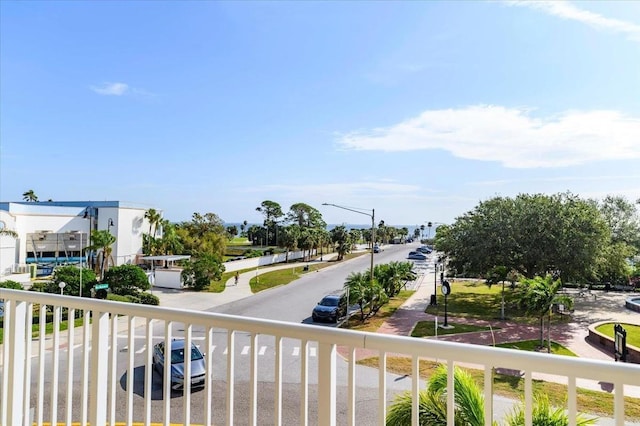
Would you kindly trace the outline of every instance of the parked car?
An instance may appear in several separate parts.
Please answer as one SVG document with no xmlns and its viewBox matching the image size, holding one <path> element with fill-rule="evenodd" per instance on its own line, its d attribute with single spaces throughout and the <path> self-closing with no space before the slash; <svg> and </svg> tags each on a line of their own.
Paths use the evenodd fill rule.
<svg viewBox="0 0 640 426">
<path fill-rule="evenodd" d="M 171 341 L 171 387 L 177 389 L 183 388 L 185 382 L 184 378 L 185 360 L 185 341 L 180 339 L 175 339 Z M 205 382 L 205 365 L 204 356 L 197 346 L 191 343 L 191 386 L 198 387 L 204 386 Z M 153 368 L 161 374 L 163 374 L 165 365 L 164 359 L 165 343 L 164 341 L 154 345 L 153 356 Z"/>
<path fill-rule="evenodd" d="M 432 251 L 432 249 L 426 246 L 422 246 L 417 249 L 417 251 L 418 251 L 425 254 L 430 254 Z"/>
<path fill-rule="evenodd" d="M 380 248 L 379 245 L 374 245 L 373 250 L 374 253 L 378 253 L 380 252 Z"/>
<path fill-rule="evenodd" d="M 312 312 L 312 321 L 317 322 L 324 320 L 332 322 L 337 322 L 342 316 L 346 315 L 347 306 L 346 295 L 342 293 L 335 293 L 324 296 L 320 302 L 315 306 Z"/>
<path fill-rule="evenodd" d="M 409 253 L 408 258 L 408 259 L 417 260 L 426 260 L 427 258 L 428 257 L 424 254 L 418 251 L 413 251 Z"/>
</svg>

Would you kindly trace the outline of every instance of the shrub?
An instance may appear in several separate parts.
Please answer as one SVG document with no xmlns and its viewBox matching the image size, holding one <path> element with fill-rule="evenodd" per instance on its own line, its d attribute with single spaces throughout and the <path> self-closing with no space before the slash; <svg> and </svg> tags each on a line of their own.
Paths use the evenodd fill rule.
<svg viewBox="0 0 640 426">
<path fill-rule="evenodd" d="M 8 280 L 0 282 L 0 288 L 14 289 L 17 290 L 23 290 L 24 288 L 21 284 L 15 281 L 11 280 Z"/>
<path fill-rule="evenodd" d="M 148 290 L 150 287 L 149 281 L 147 276 L 143 269 L 136 265 L 127 264 L 110 268 L 105 274 L 103 282 L 108 283 L 110 289 L 113 294 L 124 295 L 132 295 L 137 296 L 140 291 Z"/>
<path fill-rule="evenodd" d="M 159 298 L 156 296 L 152 294 L 144 292 L 142 292 L 138 294 L 139 303 L 145 304 L 148 305 L 155 305 L 155 306 L 159 305 Z"/>
</svg>

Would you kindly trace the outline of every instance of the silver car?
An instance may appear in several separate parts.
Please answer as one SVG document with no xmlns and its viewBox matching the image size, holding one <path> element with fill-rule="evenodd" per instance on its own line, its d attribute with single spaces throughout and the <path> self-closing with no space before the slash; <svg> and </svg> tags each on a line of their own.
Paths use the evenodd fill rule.
<svg viewBox="0 0 640 426">
<path fill-rule="evenodd" d="M 180 339 L 171 340 L 171 387 L 177 389 L 184 387 L 185 352 L 185 341 Z M 205 365 L 204 356 L 197 346 L 191 343 L 191 387 L 197 387 L 204 386 L 205 382 Z M 165 363 L 164 360 L 165 346 L 165 342 L 160 342 L 154 346 L 153 355 L 153 368 L 163 375 Z"/>
</svg>

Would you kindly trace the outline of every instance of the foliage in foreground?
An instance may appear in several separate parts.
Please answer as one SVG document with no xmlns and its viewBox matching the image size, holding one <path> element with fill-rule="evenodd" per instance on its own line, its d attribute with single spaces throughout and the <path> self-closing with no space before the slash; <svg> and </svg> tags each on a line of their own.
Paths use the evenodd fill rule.
<svg viewBox="0 0 640 426">
<path fill-rule="evenodd" d="M 454 377 L 455 425 L 480 426 L 484 424 L 484 398 L 481 388 L 469 373 L 462 369 L 454 367 Z M 447 369 L 446 365 L 439 365 L 431 377 L 427 389 L 421 391 L 419 395 L 419 425 L 442 426 L 447 425 Z M 533 400 L 532 425 L 537 426 L 569 426 L 569 419 L 567 413 L 562 407 L 552 407 L 546 394 L 536 393 Z M 402 426 L 411 424 L 412 395 L 410 390 L 397 396 L 389 409 L 386 420 L 387 426 Z M 504 425 L 513 426 L 520 426 L 525 424 L 524 417 L 525 407 L 523 401 L 506 416 Z M 587 417 L 580 412 L 576 418 L 576 425 L 590 425 L 595 424 L 597 418 Z"/>
<path fill-rule="evenodd" d="M 538 393 L 534 395 L 532 415 L 532 424 L 535 426 L 569 426 L 569 419 L 563 407 L 552 407 L 546 394 Z M 524 400 L 507 415 L 506 420 L 507 426 L 518 426 L 525 425 L 525 409 Z M 576 425 L 590 425 L 595 424 L 596 418 L 587 417 L 580 412 L 576 417 Z"/>
</svg>

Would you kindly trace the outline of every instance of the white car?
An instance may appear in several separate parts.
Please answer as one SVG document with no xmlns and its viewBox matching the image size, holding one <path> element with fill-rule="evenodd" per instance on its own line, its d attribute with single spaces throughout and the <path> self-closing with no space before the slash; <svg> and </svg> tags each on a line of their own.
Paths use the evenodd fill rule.
<svg viewBox="0 0 640 426">
<path fill-rule="evenodd" d="M 413 251 L 409 253 L 408 258 L 408 259 L 417 260 L 426 260 L 427 258 L 427 256 L 425 254 L 418 252 Z"/>
</svg>

